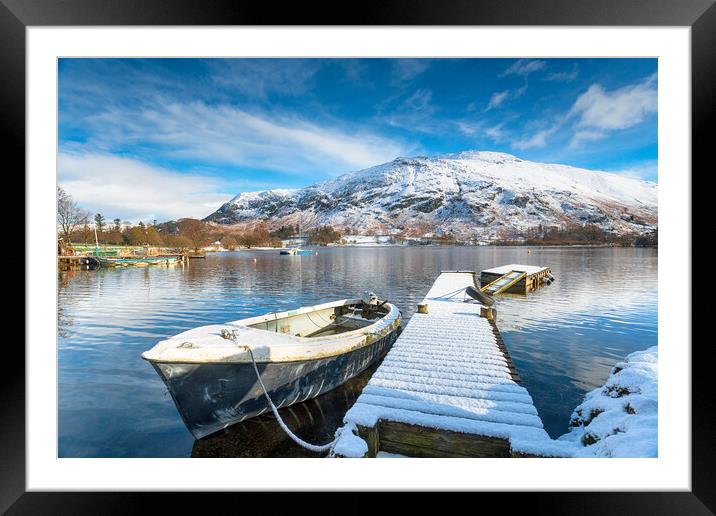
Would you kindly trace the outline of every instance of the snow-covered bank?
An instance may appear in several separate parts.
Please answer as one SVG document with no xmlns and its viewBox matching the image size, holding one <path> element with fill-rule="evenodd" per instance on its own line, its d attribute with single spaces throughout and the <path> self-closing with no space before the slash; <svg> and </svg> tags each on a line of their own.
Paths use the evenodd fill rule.
<svg viewBox="0 0 716 516">
<path fill-rule="evenodd" d="M 571 418 L 572 427 L 568 433 L 560 437 L 557 441 L 571 444 L 574 448 L 573 455 L 579 457 L 658 457 L 658 348 L 654 346 L 644 351 L 636 352 L 627 356 L 623 362 L 617 363 L 604 386 L 588 393 L 583 401 L 574 411 Z"/>
</svg>

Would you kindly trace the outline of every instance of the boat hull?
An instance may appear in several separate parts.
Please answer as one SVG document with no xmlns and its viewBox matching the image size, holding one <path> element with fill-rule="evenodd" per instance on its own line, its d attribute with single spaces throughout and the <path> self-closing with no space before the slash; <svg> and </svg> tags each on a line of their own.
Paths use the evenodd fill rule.
<svg viewBox="0 0 716 516">
<path fill-rule="evenodd" d="M 207 436 L 231 425 L 259 415 L 270 410 L 251 363 L 173 363 L 151 362 L 153 366 L 165 383 L 186 426 L 197 439 Z M 397 337 L 397 331 L 392 331 L 381 338 L 367 345 L 343 354 L 314 360 L 287 362 L 257 363 L 259 373 L 274 404 L 279 408 L 285 407 L 314 398 L 335 388 L 357 375 L 383 357 Z"/>
<path fill-rule="evenodd" d="M 129 266 L 158 265 L 169 265 L 178 263 L 178 259 L 174 257 L 139 258 L 109 258 L 97 257 L 96 259 L 99 264 L 104 267 Z"/>
</svg>

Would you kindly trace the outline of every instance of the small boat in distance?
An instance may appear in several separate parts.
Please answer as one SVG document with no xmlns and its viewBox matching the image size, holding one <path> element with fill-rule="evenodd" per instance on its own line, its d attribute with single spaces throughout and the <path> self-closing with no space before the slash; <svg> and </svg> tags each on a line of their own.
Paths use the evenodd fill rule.
<svg viewBox="0 0 716 516">
<path fill-rule="evenodd" d="M 361 299 L 347 299 L 219 324 L 199 327 L 162 341 L 141 355 L 151 363 L 166 385 L 187 428 L 198 439 L 270 410 L 257 376 L 257 371 L 273 403 L 279 408 L 312 399 L 341 385 L 373 364 L 386 353 L 396 338 L 402 317 L 396 306 L 385 301 L 380 302 L 374 294 L 368 293 Z"/>
<path fill-rule="evenodd" d="M 95 244 L 95 248 L 94 259 L 100 267 L 133 266 L 162 265 L 167 265 L 180 263 L 179 255 L 147 256 L 106 256 L 101 253 L 98 239 L 96 227 L 94 228 Z"/>
<path fill-rule="evenodd" d="M 178 257 L 174 256 L 133 257 L 108 257 L 94 256 L 95 259 L 101 267 L 129 266 L 160 265 L 169 265 L 179 263 Z"/>
<path fill-rule="evenodd" d="M 281 255 L 289 255 L 293 256 L 298 255 L 309 255 L 313 254 L 313 251 L 300 249 L 297 247 L 293 247 L 295 248 L 282 249 L 280 252 Z"/>
</svg>

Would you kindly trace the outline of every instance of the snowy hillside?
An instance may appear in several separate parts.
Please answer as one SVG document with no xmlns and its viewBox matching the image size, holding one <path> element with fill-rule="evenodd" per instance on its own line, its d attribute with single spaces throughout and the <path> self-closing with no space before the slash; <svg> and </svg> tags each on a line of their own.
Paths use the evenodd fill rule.
<svg viewBox="0 0 716 516">
<path fill-rule="evenodd" d="M 406 236 L 453 235 L 461 237 L 493 238 L 514 236 L 537 226 L 562 226 L 568 223 L 595 224 L 606 230 L 617 233 L 647 231 L 657 225 L 657 184 L 610 173 L 591 171 L 568 166 L 530 162 L 504 153 L 469 151 L 432 157 L 398 158 L 391 162 L 363 170 L 348 173 L 331 180 L 301 189 L 291 190 L 272 190 L 240 194 L 204 220 L 222 224 L 252 225 L 257 221 L 265 221 L 271 228 L 298 224 L 304 230 L 319 225 L 330 225 L 355 234 L 400 234 Z"/>
</svg>

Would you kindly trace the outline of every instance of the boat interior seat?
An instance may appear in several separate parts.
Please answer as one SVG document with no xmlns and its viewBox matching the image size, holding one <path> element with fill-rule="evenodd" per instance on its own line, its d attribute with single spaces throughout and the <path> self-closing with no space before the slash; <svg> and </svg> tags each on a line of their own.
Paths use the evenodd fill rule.
<svg viewBox="0 0 716 516">
<path fill-rule="evenodd" d="M 344 333 L 368 326 L 376 322 L 372 316 L 370 319 L 361 317 L 362 311 L 350 306 L 342 306 L 304 313 L 292 316 L 288 316 L 273 320 L 265 321 L 248 326 L 254 328 L 274 332 L 288 334 L 300 337 L 320 337 Z"/>
</svg>

